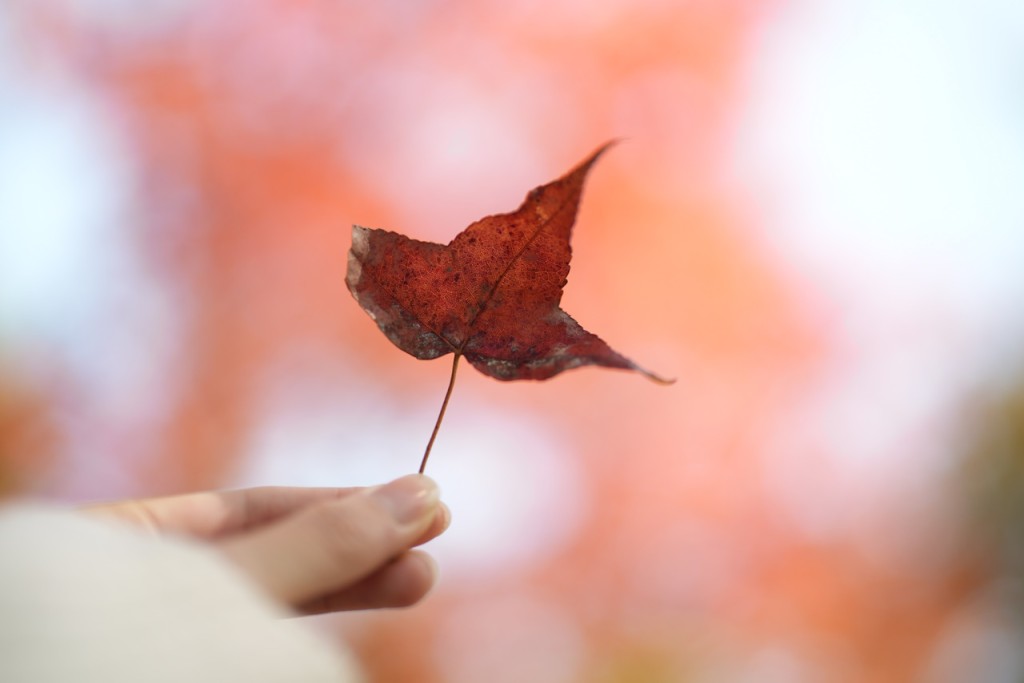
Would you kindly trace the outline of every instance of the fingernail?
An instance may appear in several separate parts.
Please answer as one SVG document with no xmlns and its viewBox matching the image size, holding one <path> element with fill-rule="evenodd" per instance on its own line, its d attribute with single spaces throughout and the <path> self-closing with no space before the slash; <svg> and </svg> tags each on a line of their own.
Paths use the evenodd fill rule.
<svg viewBox="0 0 1024 683">
<path fill-rule="evenodd" d="M 410 524 L 418 521 L 435 511 L 440 500 L 439 489 L 433 480 L 423 475 L 413 474 L 400 478 L 374 490 L 371 495 L 385 506 L 399 524 Z"/>
</svg>

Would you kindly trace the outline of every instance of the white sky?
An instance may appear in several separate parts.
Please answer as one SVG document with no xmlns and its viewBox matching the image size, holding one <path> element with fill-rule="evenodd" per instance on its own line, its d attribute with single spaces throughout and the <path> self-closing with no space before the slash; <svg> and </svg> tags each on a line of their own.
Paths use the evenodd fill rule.
<svg viewBox="0 0 1024 683">
<path fill-rule="evenodd" d="M 1024 355 L 1024 83 L 1024 2 L 849 1 L 794 2 L 765 27 L 748 61 L 749 106 L 741 117 L 732 171 L 763 210 L 758 239 L 774 256 L 801 275 L 807 306 L 839 331 L 832 371 L 809 401 L 804 424 L 807 439 L 825 441 L 846 473 L 876 487 L 881 477 L 899 488 L 907 484 L 892 471 L 920 471 L 924 459 L 942 459 L 950 445 L 939 442 L 951 433 L 935 433 L 935 448 L 892 460 L 909 430 L 953 413 L 956 401 L 985 377 L 1004 371 L 1008 362 Z"/>
</svg>

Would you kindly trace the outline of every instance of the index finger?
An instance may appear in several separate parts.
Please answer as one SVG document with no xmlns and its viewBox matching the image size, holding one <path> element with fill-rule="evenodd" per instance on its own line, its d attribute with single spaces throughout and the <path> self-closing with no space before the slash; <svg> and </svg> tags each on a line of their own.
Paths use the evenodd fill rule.
<svg viewBox="0 0 1024 683">
<path fill-rule="evenodd" d="M 319 501 L 343 498 L 360 490 L 364 487 L 333 488 L 329 487 L 257 487 L 253 488 L 224 491 L 213 491 L 92 505 L 82 508 L 84 512 L 122 520 L 146 529 L 157 535 L 175 534 L 206 538 L 216 538 L 266 524 Z"/>
</svg>

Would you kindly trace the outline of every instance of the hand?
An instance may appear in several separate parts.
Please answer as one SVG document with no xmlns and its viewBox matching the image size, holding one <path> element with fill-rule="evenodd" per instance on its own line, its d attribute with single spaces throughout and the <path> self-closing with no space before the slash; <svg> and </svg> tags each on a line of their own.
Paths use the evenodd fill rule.
<svg viewBox="0 0 1024 683">
<path fill-rule="evenodd" d="M 85 508 L 88 514 L 117 518 L 146 528 L 157 534 L 186 536 L 210 543 L 273 598 L 305 614 L 355 609 L 408 606 L 417 602 L 429 591 L 436 579 L 436 566 L 427 553 L 411 549 L 441 534 L 450 522 L 450 511 L 440 500 L 436 483 L 422 475 L 408 475 L 383 486 L 366 488 L 307 488 L 265 487 L 223 492 L 207 492 L 98 505 Z"/>
</svg>

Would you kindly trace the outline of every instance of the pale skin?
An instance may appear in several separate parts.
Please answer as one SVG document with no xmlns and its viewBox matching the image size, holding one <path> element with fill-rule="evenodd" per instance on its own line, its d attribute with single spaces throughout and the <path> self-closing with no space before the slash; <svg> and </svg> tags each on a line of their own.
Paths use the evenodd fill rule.
<svg viewBox="0 0 1024 683">
<path fill-rule="evenodd" d="M 436 582 L 437 570 L 431 557 L 416 547 L 443 533 L 450 521 L 450 511 L 440 500 L 436 483 L 423 475 L 410 475 L 376 488 L 312 488 L 266 487 L 220 492 L 207 492 L 102 504 L 83 508 L 87 514 L 117 519 L 146 529 L 157 535 L 183 536 L 208 544 L 274 599 L 303 615 L 346 610 L 409 606 L 421 600 Z"/>
</svg>

